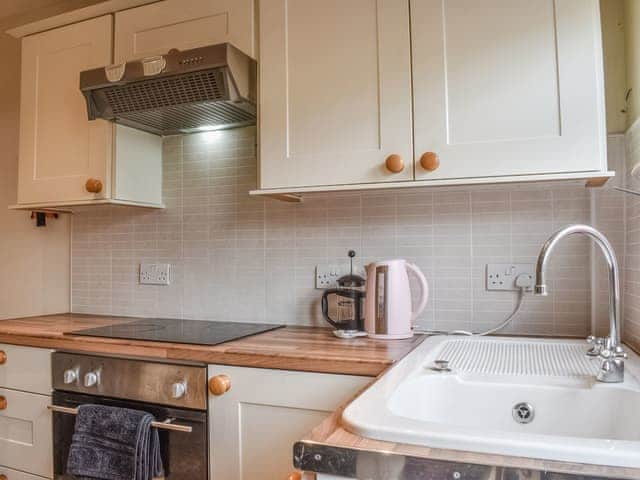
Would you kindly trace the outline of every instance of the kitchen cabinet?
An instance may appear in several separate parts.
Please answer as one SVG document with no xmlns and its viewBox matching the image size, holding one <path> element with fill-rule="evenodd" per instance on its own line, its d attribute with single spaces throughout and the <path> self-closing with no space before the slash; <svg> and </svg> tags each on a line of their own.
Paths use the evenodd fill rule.
<svg viewBox="0 0 640 480">
<path fill-rule="evenodd" d="M 606 170 L 606 140 L 602 54 L 598 0 L 531 1 L 527 0 L 411 0 L 411 21 L 414 86 L 414 115 L 416 180 L 460 179 L 471 177 L 542 174 Z M 440 159 L 438 168 L 431 171 L 421 167 L 420 159 L 427 152 L 434 152 Z"/>
<path fill-rule="evenodd" d="M 260 88 L 259 189 L 252 194 L 280 194 L 319 191 L 567 179 L 605 179 L 613 174 L 607 171 L 601 32 L 598 0 L 443 0 L 319 2 L 308 1 L 264 0 L 260 1 Z"/>
<path fill-rule="evenodd" d="M 46 408 L 50 403 L 50 397 L 41 395 L 0 388 L 0 407 L 5 407 L 0 410 L 0 464 L 8 467 L 46 477 L 51 479 L 53 468 L 52 435 L 51 412 Z"/>
<path fill-rule="evenodd" d="M 27 480 L 34 478 L 31 474 L 49 478 L 53 476 L 52 429 L 51 414 L 47 407 L 51 402 L 51 350 L 0 344 L 0 472 L 10 479 Z M 20 474 L 14 474 L 11 470 L 19 470 Z"/>
<path fill-rule="evenodd" d="M 9 388 L 44 395 L 50 395 L 52 390 L 51 377 L 51 350 L 4 344 L 0 344 L 0 387 Z"/>
<path fill-rule="evenodd" d="M 182 50 L 227 42 L 232 44 L 250 56 L 255 57 L 255 23 L 254 0 L 190 0 L 186 2 L 182 0 L 167 0 L 115 13 L 115 62 L 119 63 L 148 56 L 163 54 L 172 49 Z"/>
<path fill-rule="evenodd" d="M 42 477 L 40 477 L 22 472 L 7 468 L 0 465 L 0 475 L 4 475 L 8 480 L 42 480 Z"/>
<path fill-rule="evenodd" d="M 373 380 L 369 377 L 226 366 L 222 365 L 209 365 L 209 383 L 211 388 L 214 383 L 219 395 L 210 395 L 209 412 L 211 480 L 248 480 L 256 478 L 286 479 L 293 470 L 292 454 L 293 444 L 316 426 L 333 411 Z"/>
<path fill-rule="evenodd" d="M 162 166 L 161 138 L 101 120 L 88 121 L 86 102 L 79 88 L 79 75 L 81 71 L 110 64 L 112 57 L 112 16 L 107 15 L 26 37 L 22 41 L 21 106 L 18 201 L 16 208 L 59 207 L 78 204 L 119 203 L 156 207 L 161 207 Z"/>
<path fill-rule="evenodd" d="M 260 186 L 265 189 L 412 180 L 411 70 L 408 2 L 393 0 L 351 0 L 347 2 L 336 0 L 318 2 L 314 0 L 261 0 L 259 4 L 260 59 L 259 64 Z M 390 162 L 394 164 L 395 174 L 385 168 L 386 158 L 395 154 Z"/>
</svg>

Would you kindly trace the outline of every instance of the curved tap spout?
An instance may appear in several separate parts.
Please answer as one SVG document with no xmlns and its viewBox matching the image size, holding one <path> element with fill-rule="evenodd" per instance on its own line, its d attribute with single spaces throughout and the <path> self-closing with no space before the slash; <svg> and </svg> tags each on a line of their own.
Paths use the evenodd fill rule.
<svg viewBox="0 0 640 480">
<path fill-rule="evenodd" d="M 559 241 L 570 235 L 577 234 L 582 234 L 587 236 L 599 246 L 607 262 L 609 281 L 609 314 L 610 332 L 604 349 L 601 354 L 603 361 L 602 369 L 598 376 L 598 380 L 606 382 L 623 382 L 624 364 L 623 365 L 624 354 L 620 339 L 620 294 L 619 267 L 613 247 L 604 235 L 593 227 L 586 225 L 572 225 L 556 232 L 544 243 L 538 257 L 536 268 L 536 278 L 534 293 L 538 295 L 547 295 L 548 289 L 546 282 L 546 268 L 550 254 Z"/>
</svg>

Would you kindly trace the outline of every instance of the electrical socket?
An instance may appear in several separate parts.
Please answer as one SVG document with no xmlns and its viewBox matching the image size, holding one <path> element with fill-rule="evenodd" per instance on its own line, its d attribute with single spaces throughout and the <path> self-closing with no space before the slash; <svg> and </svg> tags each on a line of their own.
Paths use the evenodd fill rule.
<svg viewBox="0 0 640 480">
<path fill-rule="evenodd" d="M 350 265 L 347 263 L 339 265 L 316 265 L 315 288 L 320 289 L 337 288 L 337 280 L 341 277 L 350 273 Z M 354 268 L 353 273 L 362 277 L 365 278 L 365 273 L 364 268 L 354 264 Z"/>
<path fill-rule="evenodd" d="M 533 286 L 535 275 L 535 268 L 534 264 L 486 264 L 486 289 L 494 291 L 517 291 L 521 289 L 516 284 L 516 279 L 523 274 L 528 276 L 529 285 Z M 530 289 L 531 287 L 526 288 Z"/>
<path fill-rule="evenodd" d="M 170 264 L 142 264 L 140 264 L 139 279 L 139 284 L 158 285 L 170 285 Z"/>
</svg>

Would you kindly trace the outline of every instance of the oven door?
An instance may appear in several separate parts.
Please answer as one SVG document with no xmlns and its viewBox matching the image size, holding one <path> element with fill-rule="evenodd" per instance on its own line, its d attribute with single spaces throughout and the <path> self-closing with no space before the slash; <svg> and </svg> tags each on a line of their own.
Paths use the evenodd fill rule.
<svg viewBox="0 0 640 480">
<path fill-rule="evenodd" d="M 174 419 L 173 423 L 192 427 L 192 433 L 164 430 L 158 430 L 160 438 L 161 452 L 166 480 L 208 480 L 208 442 L 207 413 L 203 411 L 179 409 L 144 403 L 56 391 L 53 395 L 53 405 L 75 408 L 83 404 L 98 404 L 146 411 L 154 415 L 158 421 L 163 421 L 168 418 Z M 66 464 L 75 424 L 75 415 L 53 412 L 53 423 L 54 480 L 71 480 L 77 478 L 72 475 L 66 473 Z"/>
</svg>

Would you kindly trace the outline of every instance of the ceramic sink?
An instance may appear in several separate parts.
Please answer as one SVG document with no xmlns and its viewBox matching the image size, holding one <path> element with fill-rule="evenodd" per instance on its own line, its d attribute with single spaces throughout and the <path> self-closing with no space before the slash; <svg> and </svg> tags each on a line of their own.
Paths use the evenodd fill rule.
<svg viewBox="0 0 640 480">
<path fill-rule="evenodd" d="M 624 383 L 610 384 L 599 383 L 594 379 L 600 361 L 586 356 L 587 345 L 582 341 L 536 339 L 438 336 L 429 338 L 400 362 L 344 410 L 343 423 L 348 430 L 365 437 L 437 448 L 616 466 L 640 467 L 640 374 L 638 357 L 629 351 Z M 436 360 L 447 360 L 450 371 L 443 370 Z"/>
</svg>

